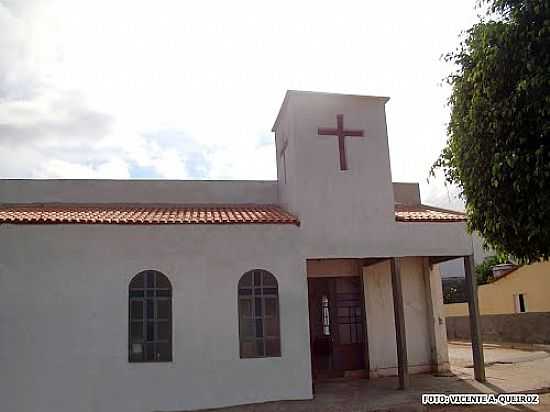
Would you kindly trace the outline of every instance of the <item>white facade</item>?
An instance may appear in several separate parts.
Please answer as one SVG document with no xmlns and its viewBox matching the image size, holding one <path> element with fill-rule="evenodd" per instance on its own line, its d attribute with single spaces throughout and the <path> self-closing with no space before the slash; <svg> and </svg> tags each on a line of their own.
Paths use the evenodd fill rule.
<svg viewBox="0 0 550 412">
<path fill-rule="evenodd" d="M 245 227 L 237 225 L 219 227 L 198 225 L 180 226 L 150 226 L 80 225 L 30 226 L 2 225 L 0 229 L 1 240 L 0 359 L 4 373 L 0 374 L 2 411 L 174 411 L 280 399 L 299 399 L 311 397 L 305 264 L 297 252 L 300 247 L 298 228 L 294 225 Z M 173 362 L 154 364 L 128 363 L 128 283 L 133 276 L 144 269 L 158 269 L 170 279 L 173 289 Z M 279 284 L 282 351 L 281 358 L 239 359 L 237 304 L 237 284 L 242 274 L 254 268 L 267 269 L 276 276 Z"/>
<path fill-rule="evenodd" d="M 395 220 L 394 203 L 420 203 L 417 185 L 392 184 L 384 110 L 385 98 L 288 92 L 275 126 L 278 170 L 278 182 L 84 181 L 42 181 L 0 180 L 0 204 L 9 205 L 54 203 L 87 204 L 123 203 L 136 205 L 197 204 L 278 204 L 298 216 L 300 226 L 269 224 L 226 225 L 0 224 L 0 395 L 3 411 L 47 412 L 90 411 L 178 411 L 286 399 L 310 399 L 312 395 L 308 307 L 307 259 L 343 258 L 364 259 L 401 257 L 410 372 L 446 369 L 448 364 L 438 268 L 429 264 L 428 257 L 460 256 L 472 254 L 471 240 L 462 223 L 400 223 Z M 172 281 L 173 361 L 166 363 L 128 363 L 128 283 L 133 276 L 144 269 L 157 269 Z M 240 359 L 236 285 L 243 273 L 256 268 L 271 271 L 278 280 L 281 336 L 281 357 Z M 370 377 L 394 375 L 397 365 L 389 264 L 385 261 L 359 269 L 364 289 Z M 346 128 L 365 129 L 365 138 L 346 138 L 349 171 L 339 171 L 337 137 L 317 136 L 317 127 L 334 127 L 339 113 L 344 114 Z"/>
</svg>

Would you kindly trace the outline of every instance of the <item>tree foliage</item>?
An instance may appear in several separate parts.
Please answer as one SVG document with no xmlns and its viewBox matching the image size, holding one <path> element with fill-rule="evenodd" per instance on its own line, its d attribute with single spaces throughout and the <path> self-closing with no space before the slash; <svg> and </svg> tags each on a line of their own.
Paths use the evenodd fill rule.
<svg viewBox="0 0 550 412">
<path fill-rule="evenodd" d="M 550 0 L 484 0 L 479 4 L 488 8 L 487 15 L 467 32 L 459 48 L 447 56 L 448 61 L 455 63 L 457 70 L 448 77 L 452 90 L 450 100 L 451 116 L 448 128 L 448 141 L 439 158 L 432 167 L 431 174 L 437 169 L 442 169 L 448 182 L 458 185 L 465 200 L 469 229 L 479 231 L 486 241 L 499 253 L 509 253 L 522 263 L 550 258 Z"/>
<path fill-rule="evenodd" d="M 463 277 L 458 278 L 442 278 L 442 282 L 443 298 L 444 304 L 457 303 L 461 303 L 466 302 L 465 281 Z"/>
<path fill-rule="evenodd" d="M 497 255 L 495 256 L 489 256 L 484 259 L 480 264 L 476 265 L 475 270 L 478 285 L 486 284 L 493 279 L 492 267 L 504 263 L 510 263 L 505 255 Z"/>
</svg>

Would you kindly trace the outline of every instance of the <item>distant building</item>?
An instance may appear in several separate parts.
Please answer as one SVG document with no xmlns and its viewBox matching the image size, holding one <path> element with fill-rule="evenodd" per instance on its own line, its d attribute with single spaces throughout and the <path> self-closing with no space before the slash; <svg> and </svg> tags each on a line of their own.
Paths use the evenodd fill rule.
<svg viewBox="0 0 550 412">
<path fill-rule="evenodd" d="M 481 315 L 508 314 L 531 312 L 550 312 L 550 262 L 542 262 L 523 266 L 507 272 L 489 283 L 478 287 L 478 298 Z M 469 315 L 467 303 L 444 304 L 446 317 Z"/>
<path fill-rule="evenodd" d="M 482 339 L 487 342 L 499 342 L 545 344 L 550 344 L 550 262 L 542 262 L 517 268 L 508 271 L 490 282 L 478 287 L 478 297 L 480 312 L 480 326 Z M 467 303 L 451 303 L 444 305 L 446 316 L 447 335 L 449 339 L 470 340 L 470 328 Z"/>
</svg>

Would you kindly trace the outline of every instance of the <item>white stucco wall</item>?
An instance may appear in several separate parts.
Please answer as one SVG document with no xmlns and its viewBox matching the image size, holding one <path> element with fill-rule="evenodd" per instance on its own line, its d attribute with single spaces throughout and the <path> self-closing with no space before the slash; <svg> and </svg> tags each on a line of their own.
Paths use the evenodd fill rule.
<svg viewBox="0 0 550 412">
<path fill-rule="evenodd" d="M 4 372 L 0 374 L 1 411 L 50 412 L 108 412 L 175 411 L 281 399 L 302 399 L 311 397 L 311 386 L 305 260 L 298 256 L 301 246 L 298 228 L 291 225 L 238 225 L 218 226 L 196 225 L 129 226 L 107 225 L 0 225 L 0 363 Z M 127 359 L 128 319 L 128 281 L 143 269 L 158 269 L 170 278 L 173 288 L 173 363 L 129 364 Z M 239 359 L 237 303 L 237 283 L 242 273 L 254 268 L 266 268 L 277 277 L 279 286 L 282 350 L 282 358 Z"/>
<path fill-rule="evenodd" d="M 421 200 L 419 184 L 415 182 L 393 182 L 393 186 L 394 200 L 396 204 L 417 205 L 421 203 Z"/>
<path fill-rule="evenodd" d="M 397 374 L 397 360 L 395 326 L 390 264 L 389 260 L 363 268 L 363 275 L 365 294 L 366 317 L 369 353 L 369 372 L 371 377 L 393 375 Z M 433 366 L 431 351 L 429 301 L 426 292 L 424 277 L 423 259 L 416 257 L 401 258 L 401 273 L 404 307 L 408 362 L 410 373 L 422 372 L 431 370 Z"/>
<path fill-rule="evenodd" d="M 106 180 L 53 179 L 49 180 L 5 179 L 0 181 L 0 203 L 131 203 L 168 204 L 172 203 L 187 204 L 212 204 L 245 203 L 272 204 L 278 203 L 277 186 L 277 181 L 236 181 L 226 180 L 222 181 L 178 180 Z"/>
<path fill-rule="evenodd" d="M 299 160 L 296 157 L 296 144 L 295 139 L 291 138 L 294 134 L 294 121 L 293 102 L 289 102 L 281 107 L 281 119 L 276 131 L 274 129 L 275 135 L 276 154 L 278 199 L 280 205 L 286 209 L 291 210 L 292 205 L 296 204 L 296 193 L 290 189 L 296 187 L 297 173 L 296 167 Z M 286 143 L 286 149 L 284 150 L 285 162 L 283 162 L 282 151 Z M 286 182 L 284 177 L 286 171 Z"/>
</svg>

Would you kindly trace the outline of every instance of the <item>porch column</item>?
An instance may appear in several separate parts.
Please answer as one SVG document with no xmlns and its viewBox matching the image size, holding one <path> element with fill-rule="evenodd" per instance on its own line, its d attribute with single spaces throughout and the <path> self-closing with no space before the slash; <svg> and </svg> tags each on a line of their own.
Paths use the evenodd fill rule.
<svg viewBox="0 0 550 412">
<path fill-rule="evenodd" d="M 402 289 L 400 267 L 400 259 L 397 257 L 391 259 L 391 273 L 395 323 L 397 350 L 399 383 L 399 389 L 406 389 L 409 383 L 408 369 L 406 337 L 403 298 Z"/>
<path fill-rule="evenodd" d="M 474 367 L 474 371 L 475 379 L 480 382 L 486 382 L 483 349 L 483 345 L 481 337 L 481 333 L 477 287 L 477 281 L 475 277 L 473 255 L 464 256 L 465 280 L 465 288 L 468 301 L 470 330 Z"/>
</svg>

